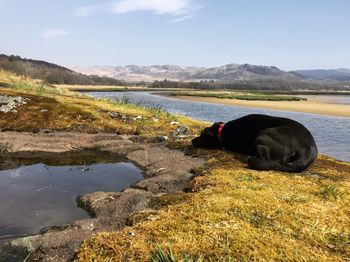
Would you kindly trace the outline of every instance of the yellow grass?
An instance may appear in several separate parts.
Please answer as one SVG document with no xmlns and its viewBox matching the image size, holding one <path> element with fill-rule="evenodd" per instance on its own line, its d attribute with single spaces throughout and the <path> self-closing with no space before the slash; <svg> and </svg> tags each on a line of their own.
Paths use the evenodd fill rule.
<svg viewBox="0 0 350 262">
<path fill-rule="evenodd" d="M 159 135 L 167 136 L 178 126 L 169 124 L 175 120 L 181 124 L 186 125 L 190 125 L 198 129 L 203 127 L 203 123 L 180 116 L 175 116 L 157 108 L 146 108 L 133 105 L 128 103 L 120 102 L 114 102 L 108 99 L 96 99 L 60 88 L 48 86 L 41 89 L 42 85 L 40 81 L 33 80 L 18 76 L 4 71 L 0 71 L 0 82 L 10 84 L 11 88 L 0 88 L 0 93 L 11 95 L 20 95 L 30 99 L 28 103 L 17 108 L 18 114 L 9 113 L 0 115 L 0 126 L 20 131 L 28 131 L 42 129 L 63 130 L 81 131 L 90 133 L 103 132 L 111 132 L 121 134 L 135 134 L 147 137 L 153 137 Z M 126 118 L 113 118 L 109 116 L 110 112 L 117 112 Z M 47 109 L 46 114 L 39 112 L 43 109 Z M 143 117 L 137 120 L 138 115 Z"/>
<path fill-rule="evenodd" d="M 83 243 L 78 253 L 77 261 L 147 261 L 158 246 L 171 249 L 177 257 L 189 255 L 195 258 L 202 256 L 208 261 L 249 261 L 253 260 L 266 261 L 276 260 L 285 261 L 339 261 L 350 258 L 350 208 L 349 179 L 350 165 L 326 158 L 322 158 L 317 165 L 302 176 L 277 172 L 262 172 L 246 169 L 228 153 L 221 151 L 202 153 L 208 156 L 208 164 L 193 184 L 194 193 L 187 193 L 182 203 L 165 206 L 157 211 L 143 214 L 141 221 L 135 218 L 136 224 L 119 232 L 101 233 Z M 339 193 L 331 193 L 324 190 L 332 184 Z M 308 174 L 325 175 L 324 179 L 306 176 Z"/>
<path fill-rule="evenodd" d="M 231 153 L 219 150 L 195 150 L 192 155 L 207 158 L 207 163 L 203 168 L 193 171 L 198 176 L 188 185 L 189 193 L 163 195 L 153 202 L 154 209 L 134 215 L 128 219 L 132 225 L 119 232 L 109 232 L 101 233 L 85 241 L 78 250 L 76 261 L 147 261 L 159 245 L 164 249 L 172 249 L 178 258 L 188 255 L 194 258 L 204 256 L 206 261 L 249 261 L 253 260 L 266 261 L 276 260 L 285 261 L 337 261 L 350 260 L 350 164 L 324 156 L 320 157 L 311 169 L 299 175 L 272 171 L 266 172 L 250 170 Z M 26 130 L 32 122 L 40 128 L 70 129 L 86 126 L 85 132 L 117 132 L 129 134 L 138 133 L 144 136 L 167 135 L 175 128 L 169 123 L 174 117 L 165 112 L 102 100 L 93 99 L 88 97 L 44 92 L 43 96 L 34 95 L 38 88 L 35 81 L 27 80 L 32 89 L 15 87 L 11 89 L 0 89 L 1 93 L 21 95 L 29 97 L 34 103 L 21 106 L 17 115 L 23 115 L 23 120 L 17 122 L 0 114 L 0 126 L 5 127 L 13 125 L 21 130 Z M 131 120 L 126 122 L 108 117 L 109 110 L 130 116 L 144 116 L 143 121 Z M 206 124 L 178 116 L 176 120 L 187 125 L 195 134 Z M 171 143 L 172 147 L 183 148 L 189 144 L 189 140 L 178 143 Z M 46 118 L 36 112 L 51 105 Z M 0 83 L 6 79 L 0 72 Z"/>
</svg>

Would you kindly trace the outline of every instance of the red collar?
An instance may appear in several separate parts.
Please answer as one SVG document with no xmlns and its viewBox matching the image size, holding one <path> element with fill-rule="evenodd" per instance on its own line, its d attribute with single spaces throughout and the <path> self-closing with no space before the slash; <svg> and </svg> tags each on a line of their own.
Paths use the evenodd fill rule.
<svg viewBox="0 0 350 262">
<path fill-rule="evenodd" d="M 222 131 L 223 128 L 225 124 L 224 123 L 220 123 L 218 130 L 218 137 L 219 141 L 221 141 Z"/>
</svg>

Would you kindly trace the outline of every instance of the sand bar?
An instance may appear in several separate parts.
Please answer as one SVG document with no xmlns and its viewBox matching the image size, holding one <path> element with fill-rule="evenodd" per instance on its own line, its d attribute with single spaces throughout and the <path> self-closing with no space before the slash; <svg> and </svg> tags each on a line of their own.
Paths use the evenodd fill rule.
<svg viewBox="0 0 350 262">
<path fill-rule="evenodd" d="M 346 117 L 350 117 L 350 105 L 342 104 L 331 104 L 326 101 L 315 98 L 310 98 L 306 101 L 253 101 L 233 99 L 225 99 L 210 97 L 181 96 L 174 96 L 174 98 L 193 101 L 212 103 L 241 106 L 247 107 L 268 109 L 289 111 L 309 113 L 338 116 Z"/>
</svg>

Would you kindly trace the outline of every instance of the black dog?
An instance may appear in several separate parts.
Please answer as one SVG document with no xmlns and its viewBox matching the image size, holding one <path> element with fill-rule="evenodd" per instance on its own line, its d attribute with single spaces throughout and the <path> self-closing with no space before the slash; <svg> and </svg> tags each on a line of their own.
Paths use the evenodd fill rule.
<svg viewBox="0 0 350 262">
<path fill-rule="evenodd" d="M 253 169 L 260 170 L 274 170 L 288 172 L 301 172 L 308 168 L 317 158 L 318 151 L 313 137 L 309 131 L 301 124 L 291 119 L 256 114 L 252 114 L 226 123 L 218 122 L 202 131 L 200 136 L 192 140 L 193 146 L 202 148 L 217 149 L 224 148 L 242 154 L 249 155 L 248 162 L 248 166 Z"/>
</svg>

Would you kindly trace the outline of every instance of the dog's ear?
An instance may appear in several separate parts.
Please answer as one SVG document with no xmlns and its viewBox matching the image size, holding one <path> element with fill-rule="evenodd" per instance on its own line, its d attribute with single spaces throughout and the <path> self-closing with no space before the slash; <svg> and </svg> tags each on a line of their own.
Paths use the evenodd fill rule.
<svg viewBox="0 0 350 262">
<path fill-rule="evenodd" d="M 218 131 L 220 124 L 224 123 L 222 122 L 216 122 L 211 126 L 209 127 L 204 129 L 202 132 L 202 134 L 210 135 L 214 139 L 218 138 L 217 137 Z"/>
<path fill-rule="evenodd" d="M 219 125 L 223 122 L 216 122 L 211 126 L 214 127 L 219 127 Z"/>
<path fill-rule="evenodd" d="M 197 147 L 206 148 L 212 148 L 212 149 L 216 148 L 220 148 L 220 144 L 218 140 L 218 129 L 221 122 L 217 122 L 212 125 L 213 126 L 208 127 L 203 130 L 202 131 L 199 137 L 193 139 L 192 142 L 193 146 Z"/>
<path fill-rule="evenodd" d="M 223 122 L 215 122 L 210 128 L 213 134 L 213 135 L 217 137 L 218 130 L 221 124 L 223 124 Z"/>
</svg>

